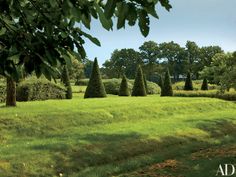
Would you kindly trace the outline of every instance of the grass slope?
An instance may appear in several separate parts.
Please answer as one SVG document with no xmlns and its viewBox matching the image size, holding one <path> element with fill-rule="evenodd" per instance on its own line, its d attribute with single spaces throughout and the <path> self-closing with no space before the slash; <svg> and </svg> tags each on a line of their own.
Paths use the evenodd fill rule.
<svg viewBox="0 0 236 177">
<path fill-rule="evenodd" d="M 78 94 L 71 100 L 53 100 L 18 103 L 18 108 L 10 108 L 0 107 L 0 176 L 8 177 L 15 176 L 65 176 L 74 177 L 79 176 L 83 177 L 130 176 L 156 176 L 160 177 L 179 176 L 189 176 L 193 177 L 204 176 L 215 176 L 219 163 L 235 163 L 236 149 L 236 103 L 217 99 L 205 98 L 162 98 L 156 95 L 143 98 L 137 97 L 130 97 L 126 98 L 113 96 L 103 99 L 82 99 L 82 95 Z"/>
</svg>

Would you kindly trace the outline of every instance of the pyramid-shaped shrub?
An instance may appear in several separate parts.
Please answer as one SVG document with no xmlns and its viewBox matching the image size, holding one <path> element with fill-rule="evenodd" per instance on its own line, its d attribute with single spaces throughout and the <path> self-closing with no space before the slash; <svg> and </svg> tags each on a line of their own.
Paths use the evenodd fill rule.
<svg viewBox="0 0 236 177">
<path fill-rule="evenodd" d="M 169 72 L 168 68 L 165 74 L 163 86 L 161 90 L 161 96 L 173 96 L 173 92 L 171 80 Z"/>
<path fill-rule="evenodd" d="M 120 85 L 119 92 L 119 96 L 130 96 L 130 91 L 128 87 L 128 83 L 127 79 L 125 75 L 124 74 Z"/>
<path fill-rule="evenodd" d="M 93 66 L 92 71 L 88 85 L 85 92 L 84 98 L 99 98 L 106 97 L 106 93 L 103 82 L 102 81 L 100 72 L 98 64 L 97 58 L 95 58 Z"/>
<path fill-rule="evenodd" d="M 147 95 L 145 86 L 144 81 L 144 79 L 142 69 L 140 65 L 137 70 L 135 79 L 132 91 L 132 96 L 145 96 Z"/>
<path fill-rule="evenodd" d="M 163 83 L 164 85 L 163 81 L 163 78 L 161 74 L 159 77 L 158 84 L 161 89 L 163 88 Z"/>
<path fill-rule="evenodd" d="M 193 90 L 193 86 L 192 81 L 191 74 L 192 73 L 188 72 L 187 77 L 185 81 L 185 83 L 184 90 L 188 91 Z"/>
<path fill-rule="evenodd" d="M 201 90 L 208 90 L 208 82 L 206 78 L 205 77 L 202 83 Z"/>
<path fill-rule="evenodd" d="M 70 82 L 69 74 L 67 66 L 68 65 L 64 65 L 63 68 L 62 72 L 61 79 L 66 89 L 66 99 L 72 99 L 72 90 Z"/>
<path fill-rule="evenodd" d="M 147 83 L 146 76 L 147 75 L 143 74 L 144 81 L 145 91 L 146 89 L 146 94 L 148 94 L 148 87 Z"/>
</svg>

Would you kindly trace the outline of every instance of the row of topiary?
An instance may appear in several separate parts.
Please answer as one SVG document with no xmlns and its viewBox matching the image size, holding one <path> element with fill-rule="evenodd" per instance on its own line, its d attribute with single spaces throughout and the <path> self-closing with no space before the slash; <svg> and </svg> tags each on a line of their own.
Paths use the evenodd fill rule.
<svg viewBox="0 0 236 177">
<path fill-rule="evenodd" d="M 129 95 L 136 96 L 146 96 L 148 92 L 149 94 L 148 85 L 146 79 L 146 78 L 143 74 L 142 68 L 139 66 L 137 70 L 132 90 L 132 93 L 130 93 L 130 90 L 128 81 L 125 75 L 124 75 L 120 84 L 120 86 L 118 94 L 120 96 L 131 96 Z M 99 69 L 98 63 L 96 57 L 95 59 L 90 79 L 87 86 L 85 93 L 84 98 L 93 98 L 106 97 L 106 90 L 102 81 Z M 173 92 L 170 79 L 169 71 L 167 70 L 165 77 L 165 81 L 164 82 L 162 87 L 161 85 L 161 96 L 172 96 Z"/>
</svg>

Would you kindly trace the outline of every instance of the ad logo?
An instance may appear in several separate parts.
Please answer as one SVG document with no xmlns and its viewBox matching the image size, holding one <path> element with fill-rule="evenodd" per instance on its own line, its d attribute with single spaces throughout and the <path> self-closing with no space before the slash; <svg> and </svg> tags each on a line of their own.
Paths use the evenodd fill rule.
<svg viewBox="0 0 236 177">
<path fill-rule="evenodd" d="M 224 164 L 222 165 L 220 164 L 217 171 L 216 176 L 233 176 L 235 173 L 235 166 L 232 164 Z"/>
</svg>

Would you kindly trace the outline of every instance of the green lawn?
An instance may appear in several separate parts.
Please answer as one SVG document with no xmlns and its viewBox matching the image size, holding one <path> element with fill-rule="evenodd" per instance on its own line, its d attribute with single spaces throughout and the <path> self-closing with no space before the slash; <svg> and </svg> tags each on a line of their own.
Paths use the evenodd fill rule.
<svg viewBox="0 0 236 177">
<path fill-rule="evenodd" d="M 149 96 L 144 98 L 138 97 L 126 97 L 111 96 L 101 99 L 83 99 L 81 94 L 77 94 L 73 100 L 55 100 L 18 103 L 17 108 L 10 108 L 0 107 L 0 176 L 5 177 L 51 176 L 86 177 L 127 176 L 166 177 L 175 176 L 208 177 L 215 176 L 219 163 L 236 163 L 236 103 L 232 102 L 208 98 L 182 98 L 178 97 L 162 98 L 157 95 Z"/>
</svg>

